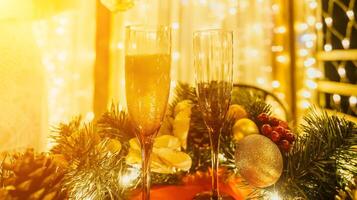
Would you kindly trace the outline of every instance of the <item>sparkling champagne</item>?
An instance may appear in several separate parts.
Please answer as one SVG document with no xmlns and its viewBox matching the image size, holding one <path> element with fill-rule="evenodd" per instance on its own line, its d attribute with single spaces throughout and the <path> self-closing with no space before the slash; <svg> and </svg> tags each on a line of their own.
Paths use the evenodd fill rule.
<svg viewBox="0 0 357 200">
<path fill-rule="evenodd" d="M 230 103 L 232 87 L 233 87 L 232 83 L 226 82 L 222 82 L 212 81 L 210 82 L 206 82 L 198 83 L 197 85 L 198 103 L 201 110 L 207 127 L 212 129 L 212 134 L 218 134 L 219 130 L 222 126 L 224 122 L 225 116 L 228 110 Z"/>
<path fill-rule="evenodd" d="M 127 55 L 125 59 L 126 94 L 128 110 L 131 119 L 136 126 L 140 135 L 139 137 L 153 136 L 157 131 L 164 116 L 168 100 L 170 85 L 170 55 L 160 54 L 154 54 L 150 55 Z"/>
</svg>

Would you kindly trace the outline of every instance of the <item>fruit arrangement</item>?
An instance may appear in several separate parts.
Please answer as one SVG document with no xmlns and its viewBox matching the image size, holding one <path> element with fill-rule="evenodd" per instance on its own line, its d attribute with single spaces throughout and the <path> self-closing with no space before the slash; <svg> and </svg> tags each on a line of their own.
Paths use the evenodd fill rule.
<svg viewBox="0 0 357 200">
<path fill-rule="evenodd" d="M 271 139 L 274 143 L 278 145 L 280 149 L 286 152 L 287 152 L 291 149 L 292 145 L 295 140 L 295 137 L 293 133 L 288 126 L 287 122 L 281 120 L 275 117 L 271 116 L 270 116 L 266 113 L 262 113 L 258 115 L 258 125 L 260 128 L 260 132 L 265 136 Z"/>
</svg>

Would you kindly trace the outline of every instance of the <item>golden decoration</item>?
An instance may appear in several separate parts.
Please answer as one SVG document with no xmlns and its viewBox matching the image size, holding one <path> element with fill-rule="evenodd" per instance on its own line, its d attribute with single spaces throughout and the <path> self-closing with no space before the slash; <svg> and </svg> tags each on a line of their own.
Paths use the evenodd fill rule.
<svg viewBox="0 0 357 200">
<path fill-rule="evenodd" d="M 119 153 L 122 147 L 122 146 L 119 140 L 115 139 L 105 138 L 97 145 L 99 151 L 104 151 L 101 153 L 106 153 L 115 154 Z"/>
<path fill-rule="evenodd" d="M 237 143 L 236 154 L 235 153 L 236 165 L 238 170 L 240 174 L 249 184 L 260 188 L 264 188 L 273 185 L 277 181 L 278 181 L 282 173 L 283 167 L 283 159 L 280 151 L 276 144 L 275 144 L 268 138 L 262 135 L 258 134 L 254 134 L 246 137 Z"/>
<path fill-rule="evenodd" d="M 155 140 L 153 146 L 153 152 L 151 155 L 151 167 L 152 171 L 159 173 L 173 173 L 179 170 L 187 171 L 191 168 L 192 161 L 189 155 L 183 152 L 181 152 L 181 148 L 185 149 L 187 146 L 187 137 L 189 130 L 190 126 L 190 122 L 192 103 L 190 100 L 184 100 L 177 103 L 174 109 L 173 115 L 167 115 L 159 131 L 158 136 Z M 141 150 L 139 142 L 135 137 L 129 141 L 130 147 L 129 152 L 126 158 L 126 163 L 133 165 L 140 165 L 141 161 Z"/>
<path fill-rule="evenodd" d="M 189 100 L 185 100 L 180 102 L 175 106 L 175 116 L 173 124 L 173 135 L 174 135 L 179 138 L 181 142 L 181 146 L 185 149 L 187 148 L 187 136 L 189 131 L 190 125 L 191 114 L 192 102 Z"/>
<path fill-rule="evenodd" d="M 227 113 L 227 119 L 233 119 L 234 121 L 244 118 L 248 117 L 248 115 L 246 111 L 243 106 L 237 104 L 233 104 L 232 106 L 231 104 Z"/>
<path fill-rule="evenodd" d="M 155 140 L 153 147 L 153 151 L 151 155 L 151 170 L 158 173 L 174 173 L 180 170 L 184 171 L 188 171 L 191 167 L 192 161 L 189 155 L 185 153 L 180 151 L 181 147 L 180 141 L 177 137 L 170 135 L 161 135 L 163 136 L 158 136 Z M 130 147 L 129 152 L 126 158 L 126 162 L 131 165 L 136 165 L 140 166 L 141 160 L 141 150 L 139 142 L 135 137 L 129 141 Z"/>
<path fill-rule="evenodd" d="M 253 134 L 259 134 L 259 130 L 256 124 L 251 120 L 247 118 L 242 118 L 244 119 L 240 119 L 237 121 L 235 123 L 232 130 L 233 132 L 234 138 L 237 142 L 238 141 L 242 139 L 246 136 Z"/>
</svg>

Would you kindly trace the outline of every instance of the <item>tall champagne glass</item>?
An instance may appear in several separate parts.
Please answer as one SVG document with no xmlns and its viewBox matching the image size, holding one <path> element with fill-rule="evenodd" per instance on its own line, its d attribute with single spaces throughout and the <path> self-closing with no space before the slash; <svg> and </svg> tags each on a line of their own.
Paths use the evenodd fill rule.
<svg viewBox="0 0 357 200">
<path fill-rule="evenodd" d="M 146 26 L 128 26 L 126 30 L 125 70 L 126 97 L 129 116 L 133 125 L 136 129 L 136 135 L 141 146 L 142 158 L 142 199 L 146 200 L 150 199 L 150 155 L 152 150 L 153 142 L 161 125 L 166 110 L 170 87 L 171 39 L 171 35 L 170 28 L 165 26 L 152 27 Z"/>
<path fill-rule="evenodd" d="M 211 30 L 198 31 L 194 33 L 193 45 L 194 49 L 194 61 L 196 85 L 196 91 L 198 99 L 199 108 L 203 115 L 203 118 L 207 127 L 209 134 L 211 149 L 212 171 L 212 188 L 211 192 L 206 192 L 196 195 L 195 199 L 210 199 L 214 200 L 221 199 L 234 199 L 227 195 L 219 193 L 218 186 L 218 168 L 219 162 L 218 158 L 219 148 L 219 141 L 223 124 L 230 104 L 231 97 L 231 93 L 233 86 L 233 32 L 217 29 Z"/>
</svg>

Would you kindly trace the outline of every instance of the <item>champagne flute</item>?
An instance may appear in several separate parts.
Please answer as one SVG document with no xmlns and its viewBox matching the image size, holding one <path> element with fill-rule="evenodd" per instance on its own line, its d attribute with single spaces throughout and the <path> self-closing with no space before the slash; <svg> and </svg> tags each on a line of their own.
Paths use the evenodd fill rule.
<svg viewBox="0 0 357 200">
<path fill-rule="evenodd" d="M 194 51 L 194 60 L 196 88 L 198 99 L 199 108 L 203 115 L 203 118 L 208 130 L 209 134 L 211 149 L 212 171 L 212 191 L 201 193 L 196 195 L 195 199 L 210 199 L 214 200 L 223 199 L 233 199 L 232 197 L 219 193 L 218 186 L 218 168 L 219 162 L 218 158 L 219 148 L 219 141 L 223 124 L 230 104 L 231 97 L 231 93 L 233 86 L 233 32 L 217 29 L 209 30 L 198 31 L 194 33 L 193 43 Z"/>
<path fill-rule="evenodd" d="M 150 200 L 150 156 L 152 149 L 154 140 L 160 127 L 166 110 L 170 87 L 171 47 L 171 32 L 169 27 L 163 26 L 154 27 L 146 26 L 127 26 L 126 31 L 125 69 L 126 97 L 129 116 L 134 127 L 141 147 L 142 157 L 142 200 Z"/>
</svg>

